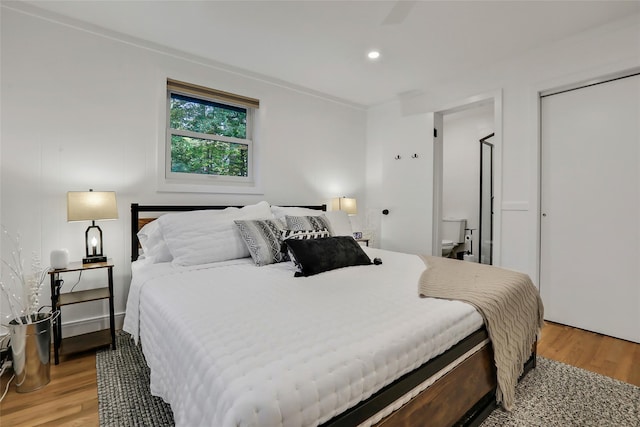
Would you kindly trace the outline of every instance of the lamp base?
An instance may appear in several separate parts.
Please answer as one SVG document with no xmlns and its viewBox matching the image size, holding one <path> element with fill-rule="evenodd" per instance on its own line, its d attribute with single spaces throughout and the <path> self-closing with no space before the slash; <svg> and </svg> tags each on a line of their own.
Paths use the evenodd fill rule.
<svg viewBox="0 0 640 427">
<path fill-rule="evenodd" d="M 84 258 L 82 259 L 82 263 L 85 264 L 89 264 L 96 263 L 105 262 L 107 261 L 107 257 L 105 256 L 89 256 L 91 257 Z"/>
</svg>

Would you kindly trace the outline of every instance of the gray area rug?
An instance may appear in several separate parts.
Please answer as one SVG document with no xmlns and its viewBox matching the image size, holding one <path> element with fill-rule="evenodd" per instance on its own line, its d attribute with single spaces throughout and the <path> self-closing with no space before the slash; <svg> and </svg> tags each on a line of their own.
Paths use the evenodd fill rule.
<svg viewBox="0 0 640 427">
<path fill-rule="evenodd" d="M 138 427 L 142 426 L 161 427 L 174 425 L 173 414 L 169 405 L 160 398 L 150 395 L 150 371 L 146 363 L 140 347 L 135 345 L 129 334 L 120 331 L 116 338 L 116 350 L 104 349 L 96 353 L 96 360 L 100 427 Z"/>
<path fill-rule="evenodd" d="M 533 427 L 562 427 L 566 426 L 577 427 L 640 427 L 640 387 L 538 356 L 536 368 L 528 373 L 516 388 L 515 410 L 509 414 L 500 408 L 493 411 L 489 418 L 482 423 L 481 427 L 504 426 Z"/>
<path fill-rule="evenodd" d="M 544 358 L 538 356 L 538 367 L 527 375 L 518 385 L 516 393 L 516 408 L 511 414 L 496 408 L 481 427 L 503 426 L 540 427 L 581 427 L 585 426 L 640 427 L 640 388 L 632 385 Z M 127 334 L 122 333 L 117 336 L 117 351 L 105 349 L 96 354 L 100 426 L 107 427 L 150 426 L 156 427 L 173 425 L 173 417 L 170 407 L 158 398 L 151 396 L 149 389 L 149 372 L 141 352 Z"/>
</svg>

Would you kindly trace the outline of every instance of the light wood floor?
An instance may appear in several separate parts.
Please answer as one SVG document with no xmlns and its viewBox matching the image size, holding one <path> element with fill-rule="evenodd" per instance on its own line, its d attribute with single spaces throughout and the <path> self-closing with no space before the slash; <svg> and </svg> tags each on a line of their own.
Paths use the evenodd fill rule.
<svg viewBox="0 0 640 427">
<path fill-rule="evenodd" d="M 0 426 L 98 426 L 98 405 L 95 360 L 95 354 L 85 354 L 64 360 L 58 365 L 51 365 L 51 382 L 41 390 L 22 394 L 16 393 L 13 384 L 0 406 Z M 557 324 L 547 323 L 543 330 L 542 338 L 538 344 L 538 354 L 542 356 L 640 386 L 640 345 L 625 341 Z M 1 393 L 9 377 L 5 374 L 1 382 Z"/>
</svg>

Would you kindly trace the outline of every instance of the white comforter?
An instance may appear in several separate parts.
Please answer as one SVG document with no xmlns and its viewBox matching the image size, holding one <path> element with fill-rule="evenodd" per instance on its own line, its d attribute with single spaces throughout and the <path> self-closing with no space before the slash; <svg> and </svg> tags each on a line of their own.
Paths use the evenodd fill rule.
<svg viewBox="0 0 640 427">
<path fill-rule="evenodd" d="M 425 264 L 416 256 L 365 248 L 371 257 L 381 257 L 384 264 L 340 269 L 305 278 L 293 278 L 293 264 L 283 263 L 262 267 L 255 267 L 250 258 L 200 266 L 178 267 L 167 264 L 134 263 L 133 276 L 127 307 L 124 329 L 142 341 L 144 354 L 151 371 L 151 392 L 171 404 L 177 426 L 314 426 L 329 420 L 450 347 L 482 325 L 482 319 L 477 311 L 465 303 L 418 297 L 417 283 Z"/>
</svg>

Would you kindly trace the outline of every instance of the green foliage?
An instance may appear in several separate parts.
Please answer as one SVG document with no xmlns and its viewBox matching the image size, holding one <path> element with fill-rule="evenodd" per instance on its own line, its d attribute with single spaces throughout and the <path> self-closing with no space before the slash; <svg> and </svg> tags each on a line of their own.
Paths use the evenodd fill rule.
<svg viewBox="0 0 640 427">
<path fill-rule="evenodd" d="M 231 176 L 248 176 L 248 155 L 247 145 L 231 143 L 222 141 L 199 139 L 172 135 L 171 147 L 172 157 L 171 172 Z"/>
<path fill-rule="evenodd" d="M 171 95 L 170 125 L 172 129 L 189 131 L 204 134 L 201 138 L 195 138 L 177 135 L 171 135 L 171 172 L 231 176 L 248 176 L 248 146 L 244 144 L 233 143 L 217 140 L 214 135 L 246 139 L 246 130 L 247 110 L 179 95 Z M 205 136 L 211 135 L 212 139 Z"/>
</svg>

